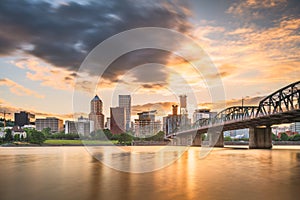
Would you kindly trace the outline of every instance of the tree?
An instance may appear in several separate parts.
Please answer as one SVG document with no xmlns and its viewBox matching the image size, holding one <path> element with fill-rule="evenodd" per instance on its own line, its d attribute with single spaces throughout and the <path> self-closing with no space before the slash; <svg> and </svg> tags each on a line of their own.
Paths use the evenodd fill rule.
<svg viewBox="0 0 300 200">
<path fill-rule="evenodd" d="M 80 138 L 80 136 L 76 133 L 67 133 L 69 134 L 65 134 L 65 139 L 72 140 Z"/>
<path fill-rule="evenodd" d="M 232 141 L 232 140 L 230 136 L 225 136 L 224 139 L 224 141 Z"/>
<path fill-rule="evenodd" d="M 133 142 L 133 137 L 130 135 L 126 133 L 122 133 L 122 135 L 121 133 L 118 139 L 118 143 L 120 144 L 127 145 L 131 144 L 132 140 Z"/>
<path fill-rule="evenodd" d="M 48 128 L 44 128 L 41 132 L 45 135 L 46 138 L 51 138 L 51 134 L 52 136 L 51 132 L 51 128 L 47 127 Z"/>
<path fill-rule="evenodd" d="M 146 138 L 146 141 L 163 141 L 165 136 L 165 133 L 163 131 L 159 131 L 157 134 L 150 137 Z"/>
<path fill-rule="evenodd" d="M 288 136 L 286 133 L 282 133 L 280 137 L 281 141 L 287 141 L 289 137 Z"/>
<path fill-rule="evenodd" d="M 288 140 L 291 141 L 300 141 L 300 134 L 294 134 L 296 135 L 289 136 Z"/>
<path fill-rule="evenodd" d="M 46 138 L 42 132 L 35 130 L 34 130 L 31 132 L 30 143 L 37 144 L 41 145 L 46 139 Z"/>
<path fill-rule="evenodd" d="M 9 142 L 13 141 L 13 137 L 12 130 L 10 129 L 6 129 L 5 132 L 6 133 L 4 139 L 4 141 Z"/>
<path fill-rule="evenodd" d="M 119 140 L 120 136 L 120 134 L 112 134 L 111 138 L 109 139 L 114 140 Z"/>
<path fill-rule="evenodd" d="M 20 141 L 20 135 L 19 134 L 15 134 L 14 137 L 14 141 Z"/>
<path fill-rule="evenodd" d="M 275 141 L 277 140 L 277 136 L 273 133 L 272 134 L 272 140 Z"/>
<path fill-rule="evenodd" d="M 104 129 L 103 131 L 105 135 L 108 140 L 112 140 L 111 139 L 113 135 L 109 129 Z"/>
</svg>

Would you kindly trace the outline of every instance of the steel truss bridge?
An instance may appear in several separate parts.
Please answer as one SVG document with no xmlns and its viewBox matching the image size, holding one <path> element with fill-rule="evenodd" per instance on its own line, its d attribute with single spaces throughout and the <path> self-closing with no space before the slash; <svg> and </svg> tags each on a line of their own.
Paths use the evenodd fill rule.
<svg viewBox="0 0 300 200">
<path fill-rule="evenodd" d="M 271 94 L 263 99 L 259 102 L 258 106 L 239 106 L 229 107 L 225 109 L 218 113 L 215 117 L 206 119 L 201 119 L 195 122 L 190 129 L 186 130 L 180 130 L 175 133 L 167 135 L 167 138 L 171 138 L 193 132 L 197 132 L 199 134 L 208 133 L 208 131 L 215 128 L 223 131 L 257 127 L 261 126 L 265 126 L 269 127 L 276 124 L 291 123 L 295 122 L 300 121 L 300 81 L 297 81 L 282 88 Z"/>
</svg>

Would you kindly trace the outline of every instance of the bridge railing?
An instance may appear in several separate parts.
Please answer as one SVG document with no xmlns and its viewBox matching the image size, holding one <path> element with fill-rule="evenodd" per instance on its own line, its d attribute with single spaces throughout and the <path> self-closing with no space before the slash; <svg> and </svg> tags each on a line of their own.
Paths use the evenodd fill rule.
<svg viewBox="0 0 300 200">
<path fill-rule="evenodd" d="M 221 125 L 225 123 L 236 122 L 260 117 L 267 116 L 284 112 L 298 110 L 300 109 L 300 80 L 287 86 L 277 91 L 266 97 L 260 101 L 258 106 L 236 106 L 227 108 L 218 113 L 214 118 L 209 118 L 201 119 L 195 122 L 189 129 L 194 129 L 213 126 L 217 125 Z M 176 131 L 183 131 L 183 129 L 179 129 Z"/>
<path fill-rule="evenodd" d="M 300 81 L 293 83 L 277 91 L 266 97 L 262 100 L 260 101 L 259 106 L 258 113 L 257 111 L 256 117 L 272 115 L 272 114 L 276 114 L 289 111 L 297 110 L 299 109 L 300 99 Z"/>
</svg>

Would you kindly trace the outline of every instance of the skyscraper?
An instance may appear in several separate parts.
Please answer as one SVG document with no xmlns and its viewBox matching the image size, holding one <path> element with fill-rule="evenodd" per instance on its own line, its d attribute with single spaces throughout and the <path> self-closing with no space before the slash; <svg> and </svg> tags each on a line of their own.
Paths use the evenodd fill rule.
<svg viewBox="0 0 300 200">
<path fill-rule="evenodd" d="M 126 114 L 126 131 L 129 131 L 130 130 L 131 120 L 131 96 L 129 95 L 119 95 L 119 107 L 121 107 L 125 108 Z"/>
<path fill-rule="evenodd" d="M 179 96 L 180 100 L 180 114 L 184 115 L 187 114 L 187 96 L 185 95 L 181 95 Z"/>
<path fill-rule="evenodd" d="M 110 108 L 110 129 L 112 134 L 120 134 L 125 132 L 126 130 L 126 111 L 124 107 L 116 107 L 114 108 Z"/>
<path fill-rule="evenodd" d="M 91 108 L 91 111 L 89 115 L 89 120 L 95 121 L 94 122 L 94 126 L 95 130 L 104 129 L 104 116 L 102 112 L 103 108 L 102 110 L 103 105 L 102 101 L 97 95 L 91 100 L 90 104 Z"/>
</svg>

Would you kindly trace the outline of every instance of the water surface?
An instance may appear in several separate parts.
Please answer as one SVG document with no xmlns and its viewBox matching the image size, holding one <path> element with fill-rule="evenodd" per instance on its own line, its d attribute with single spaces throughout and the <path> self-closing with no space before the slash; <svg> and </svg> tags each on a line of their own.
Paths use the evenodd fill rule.
<svg viewBox="0 0 300 200">
<path fill-rule="evenodd" d="M 199 158 L 200 147 L 189 148 L 177 161 L 159 170 L 146 173 L 130 173 L 118 171 L 103 164 L 88 153 L 84 147 L 0 147 L 0 194 L 2 200 L 11 199 L 84 199 L 88 200 L 97 199 L 117 200 L 138 199 L 146 200 L 151 199 L 177 200 L 192 199 L 265 199 L 298 199 L 300 183 L 300 148 L 284 146 L 271 150 L 254 150 L 221 148 L 215 149 L 204 159 Z M 122 155 L 117 155 L 118 161 L 119 166 L 132 161 L 133 155 L 129 152 Z M 151 156 L 158 160 L 165 159 L 164 156 L 172 156 L 172 154 L 166 154 L 158 155 L 150 152 Z M 149 153 L 149 147 L 133 147 L 135 151 Z M 104 155 L 108 147 L 102 147 L 97 150 Z M 138 161 L 148 166 L 150 161 L 142 160 Z M 111 156 L 104 159 L 116 159 Z M 153 149 L 161 147 L 150 147 Z M 177 153 L 175 149 L 173 154 Z"/>
</svg>

